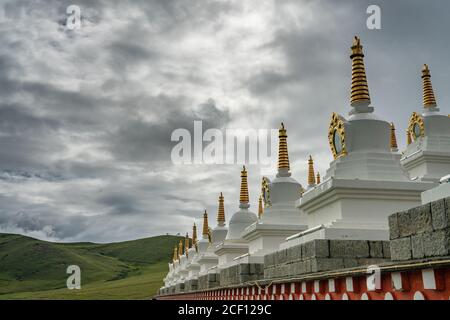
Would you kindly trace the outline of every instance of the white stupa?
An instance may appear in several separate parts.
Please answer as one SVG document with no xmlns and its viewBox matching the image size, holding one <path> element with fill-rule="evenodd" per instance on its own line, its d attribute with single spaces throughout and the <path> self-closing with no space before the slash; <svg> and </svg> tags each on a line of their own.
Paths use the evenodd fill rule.
<svg viewBox="0 0 450 320">
<path fill-rule="evenodd" d="M 210 238 L 211 242 L 209 246 L 199 259 L 198 262 L 200 265 L 200 269 L 199 276 L 205 275 L 209 273 L 218 273 L 217 265 L 219 260 L 217 255 L 214 253 L 216 246 L 223 242 L 225 240 L 228 230 L 225 224 L 225 219 L 224 198 L 222 193 L 220 193 L 217 220 L 217 226 L 211 231 Z"/>
<path fill-rule="evenodd" d="M 193 278 L 198 272 L 199 267 L 198 264 L 192 264 L 192 263 L 197 255 L 197 236 L 196 227 L 195 222 L 193 226 L 192 241 L 192 247 L 190 244 L 190 240 L 187 232 L 185 239 L 185 249 L 183 255 L 183 247 L 181 239 L 177 247 L 176 245 L 173 252 L 173 258 L 171 263 L 169 263 L 169 271 L 164 279 L 165 286 L 161 289 L 167 289 L 178 284 L 184 283 L 191 278 Z"/>
<path fill-rule="evenodd" d="M 180 239 L 179 248 L 179 261 L 178 278 L 178 282 L 183 283 L 184 283 L 188 276 L 189 272 L 187 268 L 188 264 L 188 256 L 189 242 L 189 238 L 188 234 L 186 234 L 185 241 L 185 246 L 184 248 L 185 250 L 183 255 L 183 249 L 182 242 Z"/>
<path fill-rule="evenodd" d="M 171 286 L 175 284 L 174 281 L 174 277 L 175 261 L 177 260 L 177 256 L 178 250 L 176 246 L 175 247 L 173 251 L 173 255 L 172 262 L 171 261 L 168 265 L 169 267 L 169 271 L 163 280 L 164 282 L 164 287 L 161 289 L 167 289 L 171 287 Z"/>
<path fill-rule="evenodd" d="M 197 241 L 198 243 L 197 234 L 197 228 L 195 223 L 193 224 L 192 233 L 192 244 L 189 248 L 188 251 L 187 258 L 188 261 L 186 269 L 187 267 L 188 271 L 191 263 L 194 259 L 197 254 Z"/>
<path fill-rule="evenodd" d="M 363 59 L 364 55 L 359 38 L 355 37 L 351 50 L 352 68 L 351 109 L 348 119 L 334 113 L 331 120 L 328 137 L 334 158 L 322 182 L 306 191 L 297 203 L 299 209 L 307 213 L 309 229 L 290 241 L 291 245 L 315 239 L 388 240 L 388 216 L 393 213 L 411 208 L 420 204 L 420 196 L 421 192 L 435 186 L 431 183 L 419 182 L 411 182 L 407 173 L 400 164 L 400 156 L 395 148 L 391 148 L 391 125 L 374 114 L 374 109 L 370 104 L 370 99 Z"/>
<path fill-rule="evenodd" d="M 217 225 L 212 231 L 212 243 L 214 244 L 218 244 L 224 241 L 228 232 L 228 228 L 226 227 L 225 218 L 224 197 L 222 193 L 220 193 L 217 220 Z"/>
<path fill-rule="evenodd" d="M 431 81 L 431 75 L 428 65 L 425 64 L 422 70 L 423 94 L 423 108 L 420 113 L 414 112 L 410 119 L 407 133 L 408 145 L 401 160 L 402 164 L 408 172 L 411 179 L 416 179 L 424 181 L 429 181 L 438 182 L 443 177 L 450 174 L 450 116 L 441 113 L 437 105 Z"/>
<path fill-rule="evenodd" d="M 254 213 L 248 210 L 250 206 L 249 203 L 248 184 L 247 179 L 247 171 L 244 165 L 242 172 L 241 173 L 240 204 L 239 206 L 240 210 L 233 214 L 229 222 L 229 228 L 225 240 L 216 247 L 215 254 L 219 257 L 218 269 L 222 269 L 237 264 L 235 258 L 249 252 L 248 251 L 248 242 L 241 237 L 243 231 L 250 225 L 257 222 L 258 218 Z"/>
<path fill-rule="evenodd" d="M 187 272 L 186 281 L 190 279 L 195 278 L 195 274 L 197 273 L 198 267 L 196 264 L 192 264 L 192 263 L 197 255 L 198 248 L 197 245 L 197 227 L 194 222 L 194 224 L 192 227 L 192 244 L 187 251 L 187 255 L 186 272 Z"/>
<path fill-rule="evenodd" d="M 238 260 L 242 263 L 264 263 L 264 255 L 278 250 L 280 243 L 284 241 L 287 237 L 304 230 L 307 229 L 307 224 L 306 217 L 303 212 L 295 207 L 295 202 L 298 198 L 302 190 L 301 184 L 291 177 L 287 143 L 287 137 L 286 130 L 282 122 L 279 132 L 278 172 L 275 179 L 272 181 L 264 177 L 262 184 L 262 192 L 265 205 L 265 209 L 263 215 L 260 200 L 260 217 L 258 221 L 252 224 L 243 231 L 242 238 L 248 242 L 249 246 L 249 254 Z"/>
<path fill-rule="evenodd" d="M 173 285 L 184 283 L 186 275 L 186 273 L 182 271 L 181 259 L 182 255 L 182 241 L 180 240 L 178 247 L 176 246 L 175 245 L 174 252 L 176 258 L 173 263 L 174 266 L 172 280 Z"/>
<path fill-rule="evenodd" d="M 198 279 L 198 277 L 201 267 L 199 260 L 203 253 L 206 251 L 210 244 L 209 238 L 208 215 L 207 215 L 206 209 L 203 215 L 203 225 L 202 238 L 195 243 L 195 251 L 187 266 L 188 274 L 186 281 Z M 195 231 L 196 234 L 196 228 Z M 188 253 L 189 256 L 189 250 Z"/>
</svg>

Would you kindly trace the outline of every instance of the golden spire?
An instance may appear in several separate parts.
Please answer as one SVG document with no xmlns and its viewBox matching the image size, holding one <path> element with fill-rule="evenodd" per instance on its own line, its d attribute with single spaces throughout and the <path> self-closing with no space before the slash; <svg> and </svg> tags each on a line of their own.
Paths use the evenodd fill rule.
<svg viewBox="0 0 450 320">
<path fill-rule="evenodd" d="M 173 262 L 175 262 L 178 258 L 178 250 L 176 245 L 174 246 L 173 255 Z"/>
<path fill-rule="evenodd" d="M 194 222 L 193 228 L 192 241 L 193 245 L 196 245 L 197 241 L 197 228 L 195 223 Z"/>
<path fill-rule="evenodd" d="M 223 226 L 225 223 L 225 217 L 224 202 L 224 198 L 222 193 L 221 191 L 219 198 L 219 205 L 218 210 L 217 221 L 219 226 Z"/>
<path fill-rule="evenodd" d="M 188 233 L 186 233 L 185 240 L 185 255 L 188 256 L 188 249 L 190 248 L 190 244 L 189 237 Z"/>
<path fill-rule="evenodd" d="M 183 247 L 182 240 L 179 241 L 178 252 L 178 259 L 182 256 L 183 252 Z"/>
<path fill-rule="evenodd" d="M 398 151 L 398 147 L 396 137 L 395 131 L 395 127 L 393 122 L 391 122 L 390 127 L 391 125 L 391 130 L 390 143 L 391 151 Z"/>
<path fill-rule="evenodd" d="M 351 97 L 350 101 L 352 106 L 360 104 L 370 104 L 370 98 L 368 86 L 366 76 L 364 62 L 363 46 L 360 44 L 360 40 L 356 35 L 351 48 L 351 53 L 350 57 L 352 60 L 352 76 L 351 93 Z"/>
<path fill-rule="evenodd" d="M 240 198 L 240 203 L 248 203 L 249 201 L 248 183 L 247 178 L 247 172 L 245 166 L 243 166 L 243 170 L 241 172 L 241 179 Z"/>
<path fill-rule="evenodd" d="M 431 81 L 431 76 L 429 68 L 427 64 L 424 64 L 422 71 L 423 93 L 423 104 L 424 108 L 432 108 L 437 106 L 435 97 Z"/>
<path fill-rule="evenodd" d="M 279 130 L 279 146 L 278 165 L 278 169 L 289 171 L 290 169 L 289 158 L 288 154 L 287 141 L 287 137 L 286 130 L 283 123 L 281 123 L 281 127 Z"/>
<path fill-rule="evenodd" d="M 315 185 L 316 180 L 315 182 L 314 168 L 312 156 L 310 155 L 308 162 L 308 186 L 311 186 Z"/>
<path fill-rule="evenodd" d="M 316 179 L 316 183 L 319 184 L 321 183 L 321 179 L 320 174 L 321 173 L 317 172 Z"/>
<path fill-rule="evenodd" d="M 411 135 L 409 131 L 409 130 L 406 131 L 407 137 L 407 145 L 410 145 L 412 142 Z"/>
<path fill-rule="evenodd" d="M 263 214 L 264 210 L 263 212 L 262 196 L 260 196 L 259 199 L 258 214 L 258 218 L 261 218 Z"/>
<path fill-rule="evenodd" d="M 208 215 L 206 211 L 206 209 L 203 215 L 203 230 L 202 235 L 204 236 L 208 236 L 209 232 L 208 219 Z"/>
</svg>

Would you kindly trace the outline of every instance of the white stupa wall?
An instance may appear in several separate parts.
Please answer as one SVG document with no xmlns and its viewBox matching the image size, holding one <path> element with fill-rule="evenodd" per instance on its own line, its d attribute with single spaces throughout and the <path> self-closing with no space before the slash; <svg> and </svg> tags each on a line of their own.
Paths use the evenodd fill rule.
<svg viewBox="0 0 450 320">
<path fill-rule="evenodd" d="M 224 225 L 217 225 L 212 231 L 211 238 L 212 242 L 202 256 L 199 261 L 200 265 L 200 270 L 199 275 L 203 275 L 209 272 L 211 272 L 210 269 L 217 266 L 219 263 L 219 258 L 215 252 L 216 247 L 225 240 L 228 230 L 228 228 Z M 217 268 L 212 271 L 213 272 L 217 272 Z"/>
<path fill-rule="evenodd" d="M 225 241 L 224 243 L 218 246 L 215 252 L 218 257 L 218 266 L 217 264 L 218 269 L 223 269 L 229 267 L 238 263 L 238 262 L 234 259 L 247 253 L 248 253 L 248 244 L 241 242 L 235 242 Z"/>
<path fill-rule="evenodd" d="M 244 207 L 241 207 L 241 209 L 235 213 L 233 215 L 229 223 L 229 227 L 225 241 L 232 241 L 245 242 L 241 237 L 244 230 L 250 225 L 258 221 L 256 214 L 255 214 Z"/>
</svg>

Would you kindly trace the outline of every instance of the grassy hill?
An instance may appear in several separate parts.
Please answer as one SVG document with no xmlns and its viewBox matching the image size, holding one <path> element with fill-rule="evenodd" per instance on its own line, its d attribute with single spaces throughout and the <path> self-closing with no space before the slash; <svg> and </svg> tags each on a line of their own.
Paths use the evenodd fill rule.
<svg viewBox="0 0 450 320">
<path fill-rule="evenodd" d="M 162 284 L 162 279 L 167 270 L 167 262 L 171 257 L 172 248 L 182 238 L 174 236 L 161 236 L 130 241 L 106 244 L 82 243 L 53 243 L 13 234 L 0 234 L 0 299 L 123 299 L 138 299 L 151 297 Z M 81 270 L 81 290 L 67 290 L 66 285 L 67 276 L 66 270 L 69 265 L 78 265 Z"/>
</svg>

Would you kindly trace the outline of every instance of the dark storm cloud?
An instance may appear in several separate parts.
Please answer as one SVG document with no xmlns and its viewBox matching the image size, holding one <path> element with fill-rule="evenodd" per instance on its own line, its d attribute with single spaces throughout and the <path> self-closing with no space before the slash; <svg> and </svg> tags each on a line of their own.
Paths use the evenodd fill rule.
<svg viewBox="0 0 450 320">
<path fill-rule="evenodd" d="M 35 106 L 41 106 L 41 109 L 46 112 L 46 116 L 52 121 L 58 121 L 63 123 L 68 129 L 75 130 L 103 130 L 104 121 L 109 120 L 111 109 L 118 107 L 110 99 L 103 97 L 91 92 L 75 91 L 60 89 L 52 85 L 35 82 L 25 82 L 21 84 L 21 95 L 32 98 Z"/>
<path fill-rule="evenodd" d="M 225 192 L 227 219 L 238 207 L 239 166 L 173 166 L 170 161 L 170 152 L 175 143 L 169 140 L 174 129 L 184 128 L 192 132 L 194 120 L 203 120 L 203 129 L 228 127 L 265 129 L 278 127 L 283 120 L 288 129 L 291 166 L 295 179 L 305 182 L 308 154 L 314 155 L 316 167 L 323 175 L 331 158 L 326 136 L 329 119 L 332 111 L 347 115 L 351 68 L 348 54 L 353 35 L 360 34 L 366 55 L 366 66 L 372 100 L 378 114 L 396 123 L 399 143 L 404 143 L 402 134 L 410 113 L 420 106 L 420 66 L 429 62 L 438 102 L 445 112 L 450 97 L 445 86 L 450 81 L 449 46 L 446 33 L 450 28 L 447 12 L 450 5 L 445 0 L 429 2 L 414 0 L 384 1 L 338 1 L 325 0 L 257 1 L 106 0 L 48 1 L 14 0 L 0 3 L 0 232 L 16 232 L 59 241 L 113 241 L 189 230 L 206 208 L 215 218 L 218 192 Z M 82 28 L 76 32 L 65 29 L 66 7 L 72 4 L 80 5 L 82 12 Z M 366 9 L 371 4 L 381 5 L 382 30 L 369 31 L 366 27 Z M 251 202 L 256 203 L 260 180 L 258 166 L 249 166 Z"/>
<path fill-rule="evenodd" d="M 8 169 L 12 170 L 22 168 L 45 168 L 48 163 L 48 155 L 58 150 L 55 144 L 58 144 L 57 131 L 59 127 L 59 123 L 54 120 L 34 115 L 19 104 L 0 104 L 0 161 L 3 170 Z M 42 143 L 44 139 L 47 143 Z"/>
<path fill-rule="evenodd" d="M 131 194 L 117 193 L 115 194 L 111 192 L 111 193 L 103 196 L 98 199 L 99 203 L 111 208 L 110 213 L 115 214 L 122 214 L 133 213 L 137 211 L 136 204 L 139 204 L 139 199 L 130 195 Z"/>
<path fill-rule="evenodd" d="M 177 142 L 171 141 L 171 135 L 173 131 L 179 128 L 185 129 L 191 132 L 191 136 L 193 136 L 193 127 L 194 121 L 202 121 L 203 131 L 212 128 L 222 128 L 230 120 L 228 111 L 221 111 L 216 105 L 214 100 L 210 99 L 194 108 L 190 105 L 188 99 L 181 97 L 177 97 L 173 98 L 165 96 L 160 96 L 150 99 L 148 107 L 159 114 L 156 121 L 149 122 L 138 117 L 130 119 L 126 122 L 116 131 L 107 137 L 110 142 L 110 150 L 118 160 L 129 161 L 156 161 L 171 162 L 170 155 L 172 148 Z"/>
<path fill-rule="evenodd" d="M 132 42 L 124 41 L 118 41 L 112 44 L 106 49 L 110 52 L 109 63 L 112 69 L 118 74 L 127 74 L 131 68 L 142 63 L 145 63 L 151 59 L 157 59 L 159 53 L 153 52 L 138 44 Z"/>
<path fill-rule="evenodd" d="M 88 226 L 90 222 L 88 217 L 78 216 L 74 216 L 68 217 L 55 212 L 54 208 L 46 205 L 38 205 L 28 206 L 16 199 L 0 195 L 0 199 L 2 203 L 2 207 L 0 210 L 0 232 L 16 232 L 47 239 L 58 240 L 66 238 L 74 237 L 78 234 L 82 233 L 84 229 Z M 21 211 L 14 211 L 20 206 Z"/>
<path fill-rule="evenodd" d="M 1 80 L 3 81 L 0 86 L 0 92 L 2 95 L 8 92 L 8 91 L 4 89 L 8 89 L 12 87 L 12 86 L 13 85 L 9 84 L 8 77 L 10 76 L 11 72 L 19 68 L 20 68 L 20 66 L 14 59 L 11 55 L 3 54 L 1 55 L 0 56 L 0 74 L 2 75 Z"/>
<path fill-rule="evenodd" d="M 7 132 L 12 135 L 32 135 L 47 131 L 54 131 L 58 129 L 59 123 L 55 120 L 36 116 L 30 113 L 22 106 L 15 104 L 0 104 L 0 132 Z"/>
<path fill-rule="evenodd" d="M 172 201 L 179 201 L 184 203 L 188 203 L 192 201 L 192 199 L 189 199 L 173 195 L 166 195 L 162 196 L 167 200 Z"/>
</svg>

